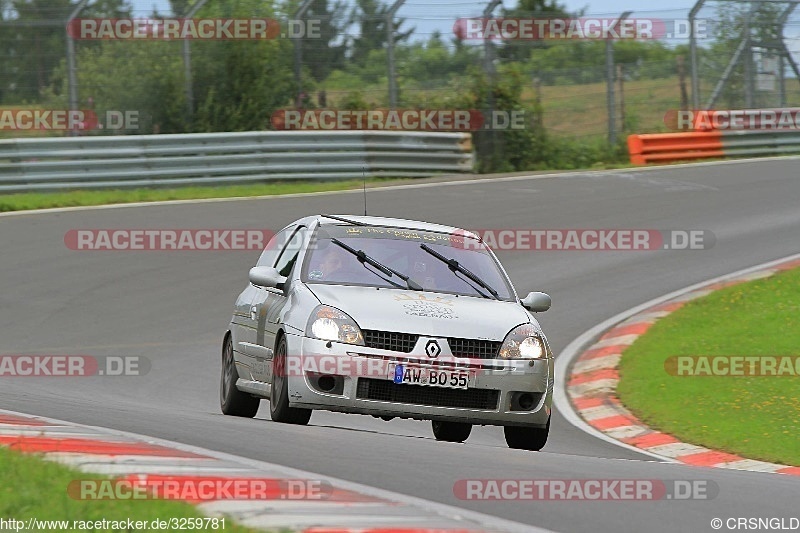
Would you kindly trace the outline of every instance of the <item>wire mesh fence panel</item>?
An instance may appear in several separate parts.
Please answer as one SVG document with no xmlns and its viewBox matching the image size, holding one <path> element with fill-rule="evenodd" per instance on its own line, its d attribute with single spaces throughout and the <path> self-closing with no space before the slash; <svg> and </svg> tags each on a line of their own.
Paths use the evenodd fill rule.
<svg viewBox="0 0 800 533">
<path fill-rule="evenodd" d="M 0 0 L 0 135 L 4 137 L 176 133 L 286 129 L 403 129 L 474 132 L 478 149 L 512 159 L 508 151 L 527 145 L 540 156 L 514 162 L 512 166 L 548 165 L 545 155 L 557 140 L 604 143 L 622 140 L 627 133 L 663 132 L 675 127 L 664 116 L 677 109 L 783 107 L 800 106 L 800 83 L 794 57 L 800 45 L 800 19 L 793 2 L 706 0 L 693 10 L 644 8 L 620 13 L 574 13 L 556 1 L 524 0 L 513 3 L 441 0 L 292 0 L 287 2 L 252 0 L 157 0 L 153 3 L 125 0 Z M 463 122 L 447 114 L 455 111 L 471 112 Z M 286 120 L 288 109 L 301 112 L 297 120 Z M 515 123 L 511 111 L 520 111 L 522 119 Z M 306 112 L 330 109 L 331 114 Z"/>
</svg>

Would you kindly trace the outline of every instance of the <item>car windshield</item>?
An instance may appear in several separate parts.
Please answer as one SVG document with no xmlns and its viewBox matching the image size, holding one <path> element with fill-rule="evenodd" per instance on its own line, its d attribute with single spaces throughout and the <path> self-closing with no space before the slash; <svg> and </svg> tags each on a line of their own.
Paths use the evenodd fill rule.
<svg viewBox="0 0 800 533">
<path fill-rule="evenodd" d="M 490 254 L 483 244 L 474 239 L 466 239 L 461 235 L 373 226 L 357 226 L 325 225 L 318 228 L 312 240 L 309 252 L 305 258 L 301 275 L 302 282 L 308 283 L 366 286 L 397 288 L 398 284 L 405 288 L 406 284 L 395 275 L 390 276 L 367 261 L 363 264 L 355 254 L 335 242 L 338 241 L 376 261 L 381 265 L 409 277 L 424 290 L 429 291 L 470 296 L 486 297 L 487 291 L 459 272 L 454 272 L 443 262 L 421 248 L 421 243 L 426 245 L 448 259 L 454 260 L 473 273 L 497 292 L 499 299 L 513 301 L 513 291 L 496 261 Z"/>
</svg>

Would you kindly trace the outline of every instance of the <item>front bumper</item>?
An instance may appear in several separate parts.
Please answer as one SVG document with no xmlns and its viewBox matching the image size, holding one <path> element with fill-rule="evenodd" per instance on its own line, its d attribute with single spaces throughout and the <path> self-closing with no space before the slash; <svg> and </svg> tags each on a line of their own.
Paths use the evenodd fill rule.
<svg viewBox="0 0 800 533">
<path fill-rule="evenodd" d="M 424 345 L 432 337 L 421 337 L 412 352 L 402 353 L 326 341 L 295 335 L 287 335 L 287 376 L 290 407 L 294 407 L 390 417 L 461 422 L 483 425 L 505 425 L 544 427 L 549 419 L 552 401 L 554 359 L 550 358 L 530 361 L 509 361 L 494 359 L 466 359 L 443 355 L 431 360 L 425 353 Z M 390 377 L 391 365 L 396 363 L 436 368 L 465 370 L 474 375 L 468 389 L 453 389 L 419 385 L 395 384 Z"/>
</svg>

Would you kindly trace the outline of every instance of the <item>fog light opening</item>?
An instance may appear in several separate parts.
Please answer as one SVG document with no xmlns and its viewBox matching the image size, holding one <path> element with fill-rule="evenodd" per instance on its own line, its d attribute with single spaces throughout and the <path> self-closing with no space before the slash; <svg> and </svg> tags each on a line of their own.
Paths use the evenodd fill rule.
<svg viewBox="0 0 800 533">
<path fill-rule="evenodd" d="M 317 383 L 319 389 L 326 392 L 330 392 L 334 389 L 336 385 L 336 381 L 334 377 L 329 375 L 325 375 L 318 378 Z"/>
<path fill-rule="evenodd" d="M 519 396 L 518 401 L 520 408 L 524 410 L 529 410 L 533 408 L 535 404 L 534 398 L 530 393 L 526 393 Z"/>
</svg>

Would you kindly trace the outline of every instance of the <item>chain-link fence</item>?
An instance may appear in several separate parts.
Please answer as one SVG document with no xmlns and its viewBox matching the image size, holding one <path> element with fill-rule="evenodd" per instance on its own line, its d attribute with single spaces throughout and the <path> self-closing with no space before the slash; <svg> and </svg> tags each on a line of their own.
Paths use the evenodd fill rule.
<svg viewBox="0 0 800 533">
<path fill-rule="evenodd" d="M 786 107 L 800 105 L 800 85 L 793 53 L 800 48 L 800 17 L 789 0 L 707 0 L 693 9 L 578 15 L 547 1 L 523 0 L 513 8 L 494 2 L 343 0 L 313 0 L 272 3 L 253 0 L 174 1 L 146 7 L 119 0 L 0 0 L 0 110 L 4 111 L 0 135 L 126 134 L 261 130 L 287 126 L 274 120 L 280 110 L 477 109 L 484 114 L 483 127 L 493 120 L 484 113 L 518 109 L 526 112 L 525 127 L 537 134 L 513 141 L 490 134 L 489 141 L 531 143 L 546 138 L 604 142 L 620 140 L 625 134 L 667 130 L 664 117 L 668 110 L 698 108 Z M 32 127 L 20 128 L 20 112 L 74 109 L 87 112 L 64 128 L 42 119 Z M 634 34 L 621 35 L 627 26 L 635 29 Z"/>
</svg>

